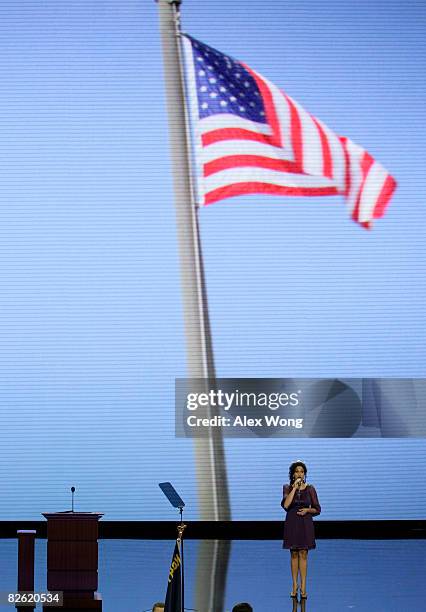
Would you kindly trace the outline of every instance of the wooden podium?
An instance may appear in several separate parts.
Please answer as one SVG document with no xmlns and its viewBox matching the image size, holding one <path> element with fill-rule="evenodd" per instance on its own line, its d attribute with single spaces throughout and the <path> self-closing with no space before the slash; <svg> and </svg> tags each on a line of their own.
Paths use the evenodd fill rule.
<svg viewBox="0 0 426 612">
<path fill-rule="evenodd" d="M 98 521 L 104 514 L 67 511 L 69 512 L 48 513 L 42 514 L 47 520 L 47 591 L 63 591 L 64 601 L 60 608 L 61 612 L 85 612 L 102 611 L 102 601 L 100 596 L 96 591 L 98 587 Z M 43 606 L 43 612 L 51 612 L 55 609 L 50 606 Z"/>
</svg>

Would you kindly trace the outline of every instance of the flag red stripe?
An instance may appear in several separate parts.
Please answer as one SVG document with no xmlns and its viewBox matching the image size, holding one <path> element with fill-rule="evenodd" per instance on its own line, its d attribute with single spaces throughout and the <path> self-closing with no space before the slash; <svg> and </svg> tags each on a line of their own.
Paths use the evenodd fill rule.
<svg viewBox="0 0 426 612">
<path fill-rule="evenodd" d="M 347 137 L 340 137 L 339 139 L 342 145 L 345 161 L 345 189 L 343 194 L 346 198 L 349 195 L 351 187 L 351 177 L 350 162 L 350 158 L 349 153 L 347 149 Z"/>
<path fill-rule="evenodd" d="M 280 125 L 273 100 L 273 98 L 269 88 L 263 80 L 249 67 L 245 64 L 241 62 L 241 64 L 251 75 L 254 79 L 260 91 L 265 110 L 267 121 L 273 131 L 272 142 L 275 146 L 283 147 L 286 145 L 282 140 Z"/>
<path fill-rule="evenodd" d="M 291 135 L 293 150 L 294 151 L 295 163 L 299 165 L 302 173 L 303 169 L 303 145 L 302 130 L 301 121 L 297 109 L 288 96 L 283 93 L 283 95 L 287 101 L 290 109 L 290 113 Z"/>
<path fill-rule="evenodd" d="M 254 132 L 241 128 L 219 128 L 205 133 L 201 136 L 203 147 L 218 142 L 228 140 L 250 140 L 260 142 L 269 145 L 273 144 L 272 141 L 271 136 Z"/>
<path fill-rule="evenodd" d="M 364 187 L 368 173 L 371 167 L 374 163 L 374 160 L 368 152 L 364 152 L 360 165 L 362 175 L 362 179 L 360 187 L 358 193 L 356 201 L 352 214 L 352 220 L 359 220 L 359 211 L 361 198 Z"/>
<path fill-rule="evenodd" d="M 245 182 L 243 183 L 236 183 L 215 189 L 205 194 L 205 204 L 207 205 L 222 199 L 240 195 L 261 193 L 273 195 L 313 196 L 337 195 L 337 188 L 333 187 L 305 188 L 307 187 L 293 187 L 279 186 L 268 183 L 254 182 Z"/>
<path fill-rule="evenodd" d="M 285 172 L 300 174 L 300 169 L 293 161 L 275 159 L 253 155 L 229 155 L 213 160 L 204 164 L 204 176 L 210 176 L 210 175 L 225 169 L 236 167 L 258 167 Z"/>
<path fill-rule="evenodd" d="M 373 218 L 379 218 L 383 215 L 390 200 L 396 188 L 397 184 L 395 180 L 392 176 L 387 176 L 377 201 L 374 211 Z"/>
</svg>

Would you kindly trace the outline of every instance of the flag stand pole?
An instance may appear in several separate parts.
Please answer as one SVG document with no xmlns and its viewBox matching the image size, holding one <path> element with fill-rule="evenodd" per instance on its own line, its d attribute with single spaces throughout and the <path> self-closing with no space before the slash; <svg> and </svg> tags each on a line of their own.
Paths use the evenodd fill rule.
<svg viewBox="0 0 426 612">
<path fill-rule="evenodd" d="M 180 507 L 180 517 L 181 515 L 180 523 L 177 527 L 178 535 L 177 540 L 178 548 L 180 553 L 181 569 L 180 575 L 181 589 L 181 599 L 180 604 L 181 608 L 181 612 L 184 612 L 184 552 L 183 533 L 186 527 L 186 526 L 183 522 L 182 512 L 184 511 Z"/>
</svg>

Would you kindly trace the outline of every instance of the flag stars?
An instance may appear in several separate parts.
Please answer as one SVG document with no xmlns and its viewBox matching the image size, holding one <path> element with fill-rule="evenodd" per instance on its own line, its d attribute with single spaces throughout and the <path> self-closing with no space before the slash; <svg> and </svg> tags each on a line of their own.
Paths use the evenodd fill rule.
<svg viewBox="0 0 426 612">
<path fill-rule="evenodd" d="M 265 123 L 265 115 L 262 97 L 258 90 L 256 82 L 248 71 L 238 62 L 234 62 L 230 58 L 210 49 L 199 43 L 197 50 L 193 42 L 193 60 L 197 86 L 196 90 L 200 119 L 221 115 L 225 113 L 239 116 L 258 122 Z M 211 60 L 207 59 L 207 49 Z"/>
</svg>

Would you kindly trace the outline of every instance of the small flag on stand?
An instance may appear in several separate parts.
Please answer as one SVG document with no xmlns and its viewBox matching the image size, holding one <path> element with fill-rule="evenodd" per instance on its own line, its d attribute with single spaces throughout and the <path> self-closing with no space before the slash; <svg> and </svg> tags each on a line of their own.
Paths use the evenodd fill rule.
<svg viewBox="0 0 426 612">
<path fill-rule="evenodd" d="M 165 612 L 183 612 L 182 607 L 182 581 L 183 583 L 180 546 L 180 542 L 178 539 L 176 542 L 169 573 L 167 590 L 165 604 Z"/>
<path fill-rule="evenodd" d="M 340 195 L 344 197 L 349 214 L 353 220 L 368 228 L 373 220 L 382 216 L 396 187 L 395 180 L 370 154 L 347 138 L 339 136 L 300 106 L 297 102 L 264 77 L 242 63 L 186 35 L 183 40 L 190 115 L 193 130 L 196 171 L 197 201 L 200 206 L 238 195 L 258 193 L 293 196 L 321 196 Z"/>
</svg>

